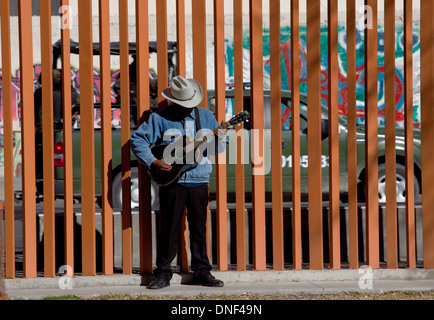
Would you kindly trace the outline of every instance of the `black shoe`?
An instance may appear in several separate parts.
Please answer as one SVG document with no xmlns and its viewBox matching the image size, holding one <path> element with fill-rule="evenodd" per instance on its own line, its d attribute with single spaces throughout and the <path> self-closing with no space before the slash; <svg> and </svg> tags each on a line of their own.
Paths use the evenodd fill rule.
<svg viewBox="0 0 434 320">
<path fill-rule="evenodd" d="M 149 289 L 159 289 L 170 286 L 170 280 L 168 280 L 163 277 L 158 277 L 151 281 L 147 287 Z"/>
<path fill-rule="evenodd" d="M 199 279 L 195 279 L 195 283 L 203 286 L 214 287 L 222 287 L 224 286 L 224 282 L 221 280 L 215 278 L 214 276 L 210 275 L 209 276 L 200 278 Z"/>
</svg>

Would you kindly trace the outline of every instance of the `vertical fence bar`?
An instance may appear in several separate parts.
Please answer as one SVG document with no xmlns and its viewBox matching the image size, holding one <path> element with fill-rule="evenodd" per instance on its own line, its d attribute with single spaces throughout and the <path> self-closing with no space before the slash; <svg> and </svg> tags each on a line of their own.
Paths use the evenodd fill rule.
<svg viewBox="0 0 434 320">
<path fill-rule="evenodd" d="M 413 0 L 404 0 L 404 77 L 405 105 L 404 109 L 405 123 L 405 156 L 406 174 L 405 178 L 406 188 L 406 236 L 407 242 L 406 246 L 407 250 L 407 268 L 416 268 L 416 254 L 415 231 L 414 194 L 414 162 L 413 139 L 413 52 L 412 10 Z"/>
<path fill-rule="evenodd" d="M 62 75 L 62 97 L 63 131 L 64 157 L 64 253 L 64 264 L 70 266 L 73 275 L 74 265 L 74 222 L 73 199 L 73 172 L 72 135 L 72 125 L 71 102 L 71 73 L 70 50 L 70 28 L 71 26 L 69 6 L 69 0 L 61 0 L 61 5 L 63 9 L 62 16 L 62 21 L 66 22 L 61 26 L 61 53 Z"/>
<path fill-rule="evenodd" d="M 320 0 L 307 0 L 307 85 L 308 107 L 308 151 L 309 165 L 308 169 L 309 207 L 309 235 L 310 269 L 323 269 L 323 245 L 322 200 L 322 186 L 321 179 L 322 175 L 321 158 L 321 121 L 320 78 Z"/>
<path fill-rule="evenodd" d="M 121 97 L 120 101 L 121 105 L 121 121 L 122 125 L 121 132 L 122 176 L 122 242 L 123 274 L 132 274 L 132 229 L 131 206 L 131 177 L 130 154 L 130 94 L 129 55 L 128 32 L 128 1 L 119 0 L 119 24 L 120 58 L 120 82 Z"/>
<path fill-rule="evenodd" d="M 206 46 L 206 0 L 192 0 L 192 8 L 193 40 L 193 71 L 195 80 L 199 81 L 202 87 L 204 95 L 202 102 L 200 106 L 207 108 L 207 75 Z"/>
<path fill-rule="evenodd" d="M 150 103 L 149 99 L 150 95 L 149 84 L 149 29 L 148 4 L 148 0 L 136 0 L 136 38 L 137 88 L 137 112 L 138 126 L 146 120 L 146 116 L 150 109 Z M 153 244 L 152 229 L 152 217 L 150 179 L 145 167 L 140 163 L 138 164 L 139 182 L 139 225 L 140 271 L 141 274 L 148 273 L 152 273 L 153 269 L 152 248 Z"/>
<path fill-rule="evenodd" d="M 216 156 L 216 191 L 217 213 L 217 269 L 225 272 L 228 268 L 228 258 L 227 214 L 226 159 L 226 150 Z M 225 50 L 224 27 L 224 2 L 219 0 L 214 0 L 214 34 L 215 62 L 214 66 L 215 72 L 215 91 L 216 118 L 219 123 L 226 120 L 225 87 Z"/>
<path fill-rule="evenodd" d="M 356 4 L 354 0 L 347 0 L 346 5 L 347 35 L 347 125 L 347 150 L 348 172 L 348 209 L 349 259 L 349 267 L 355 269 L 359 267 L 358 258 L 358 215 L 357 192 L 357 148 L 356 125 Z"/>
<path fill-rule="evenodd" d="M 80 61 L 79 65 L 80 71 L 80 120 L 81 124 L 80 128 L 81 142 L 81 191 L 82 195 L 81 199 L 82 203 L 82 274 L 88 276 L 96 274 L 96 250 L 95 227 L 95 181 L 94 128 L 94 110 L 93 77 L 92 24 L 92 1 L 86 0 L 79 0 L 78 5 L 79 31 L 80 51 L 79 55 Z"/>
<path fill-rule="evenodd" d="M 189 245 L 189 235 L 187 215 L 187 210 L 185 207 L 183 214 L 183 215 L 179 229 L 179 243 L 180 243 L 178 247 L 178 259 L 180 267 L 181 272 L 188 272 L 189 270 L 189 259 L 188 255 Z"/>
<path fill-rule="evenodd" d="M 20 96 L 22 139 L 22 161 L 23 221 L 23 272 L 24 278 L 32 278 L 37 276 L 36 233 L 36 206 L 35 195 L 36 191 L 35 180 L 35 148 L 34 125 L 33 77 L 33 52 L 28 48 L 33 48 L 32 41 L 32 6 L 30 0 L 21 0 L 18 2 L 19 8 L 19 47 L 20 55 Z"/>
<path fill-rule="evenodd" d="M 185 78 L 186 72 L 186 48 L 185 39 L 186 35 L 185 20 L 185 0 L 176 0 L 177 20 L 177 26 L 176 24 L 177 30 L 177 73 Z"/>
<path fill-rule="evenodd" d="M 265 172 L 264 153 L 264 126 L 263 83 L 263 61 L 262 16 L 262 0 L 250 0 L 250 69 L 251 91 L 251 112 L 252 118 L 251 125 L 252 175 L 252 195 L 253 255 L 253 268 L 256 270 L 265 270 L 266 266 L 266 244 L 265 221 L 265 181 L 264 176 Z"/>
<path fill-rule="evenodd" d="M 168 57 L 167 50 L 168 52 L 167 37 L 167 0 L 160 0 L 156 2 L 157 45 L 157 57 L 158 81 L 158 107 L 159 109 L 163 108 L 167 105 L 167 101 L 162 97 L 161 93 L 164 89 L 168 87 Z"/>
<path fill-rule="evenodd" d="M 396 191 L 396 165 L 395 120 L 395 0 L 390 0 L 385 2 L 385 10 L 384 14 L 385 18 L 384 34 L 385 48 L 385 55 L 384 59 L 385 69 L 385 133 L 386 144 L 385 146 L 386 160 L 386 200 L 386 217 L 387 251 L 387 268 L 398 268 L 398 237 Z"/>
<path fill-rule="evenodd" d="M 329 210 L 330 232 L 330 267 L 333 269 L 340 269 L 340 210 L 339 187 L 339 137 L 338 98 L 339 91 L 338 84 L 338 2 L 335 0 L 328 0 L 328 108 L 329 130 Z"/>
<path fill-rule="evenodd" d="M 433 18 L 434 12 L 434 2 L 430 1 L 421 1 L 420 7 L 421 13 L 421 43 L 420 47 L 421 53 L 421 138 L 422 160 L 422 210 L 423 232 L 423 256 L 424 268 L 434 268 L 434 233 L 432 229 L 434 225 L 434 217 L 431 210 L 434 206 L 434 186 L 432 182 L 434 179 L 434 167 L 432 161 L 434 157 L 434 143 L 433 139 L 434 135 L 434 112 L 433 108 L 434 102 L 434 37 L 434 22 Z"/>
<path fill-rule="evenodd" d="M 54 277 L 56 273 L 55 258 L 55 208 L 54 199 L 55 195 L 54 184 L 54 144 L 53 139 L 54 135 L 53 122 L 53 78 L 52 69 L 53 63 L 52 59 L 51 32 L 51 0 L 40 0 L 40 22 L 41 44 L 42 104 L 42 123 L 43 145 L 43 177 L 44 181 L 43 185 L 44 201 L 44 276 L 49 277 Z"/>
<path fill-rule="evenodd" d="M 193 39 L 193 74 L 195 79 L 201 84 L 203 91 L 203 101 L 198 105 L 207 109 L 207 102 L 208 98 L 207 93 L 207 64 L 206 57 L 207 59 L 206 48 L 206 0 L 192 0 L 192 17 Z M 210 256 L 210 229 L 209 214 L 207 220 L 207 248 L 208 256 Z"/>
<path fill-rule="evenodd" d="M 177 0 L 176 4 L 177 16 L 177 26 L 176 24 L 177 32 L 177 73 L 185 78 L 186 75 L 186 63 L 185 54 L 186 50 L 185 39 L 185 0 Z M 188 248 L 189 244 L 188 229 L 187 212 L 185 208 L 180 228 L 180 241 L 179 252 L 180 268 L 182 272 L 188 272 L 189 268 Z"/>
<path fill-rule="evenodd" d="M 299 80 L 300 76 L 299 47 L 299 0 L 291 0 L 291 109 L 292 117 L 291 121 L 292 135 L 292 143 L 291 147 L 293 164 L 292 169 L 292 229 L 293 268 L 297 270 L 302 268 L 301 220 L 301 196 L 300 183 L 301 179 L 300 166 L 300 111 Z"/>
<path fill-rule="evenodd" d="M 112 201 L 112 168 L 111 164 L 112 154 L 111 109 L 111 81 L 110 58 L 110 19 L 109 2 L 100 0 L 99 3 L 99 31 L 100 53 L 100 72 L 101 92 L 100 96 L 101 110 L 101 176 L 102 180 L 101 185 L 102 209 L 102 274 L 109 275 L 113 274 L 113 256 L 114 252 L 113 243 L 113 209 L 111 205 Z"/>
<path fill-rule="evenodd" d="M 365 186 L 366 208 L 366 244 L 367 264 L 373 268 L 379 268 L 379 223 L 378 200 L 378 133 L 377 78 L 377 0 L 365 0 L 365 5 L 371 9 L 372 15 L 372 27 L 366 26 L 365 31 L 365 126 Z"/>
<path fill-rule="evenodd" d="M 273 268 L 276 270 L 284 270 L 284 260 L 283 207 L 282 162 L 282 141 L 281 118 L 281 65 L 280 61 L 281 57 L 280 46 L 280 0 L 269 0 L 270 14 L 270 70 L 271 108 L 271 156 L 272 176 L 272 213 L 273 247 Z"/>
<path fill-rule="evenodd" d="M 239 123 L 236 127 L 236 155 L 235 173 L 236 195 L 236 252 L 237 270 L 242 271 L 246 270 L 246 254 L 245 205 L 245 181 L 244 158 L 244 123 Z M 244 110 L 243 96 L 243 23 L 242 0 L 233 0 L 234 38 L 234 107 L 236 115 Z"/>
<path fill-rule="evenodd" d="M 1 23 L 2 76 L 2 94 L 4 145 L 4 156 L 5 202 L 4 206 L 5 224 L 5 236 L 6 270 L 5 274 L 6 278 L 15 278 L 15 239 L 14 216 L 14 184 L 13 151 L 13 124 L 12 101 L 11 44 L 10 11 L 10 5 L 9 1 L 0 1 Z"/>
</svg>

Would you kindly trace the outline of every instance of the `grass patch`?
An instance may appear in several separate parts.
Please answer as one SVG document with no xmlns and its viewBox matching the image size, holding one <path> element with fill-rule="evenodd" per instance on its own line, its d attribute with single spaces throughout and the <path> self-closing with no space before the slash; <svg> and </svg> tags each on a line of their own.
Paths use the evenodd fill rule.
<svg viewBox="0 0 434 320">
<path fill-rule="evenodd" d="M 85 299 L 87 300 L 434 300 L 434 290 L 431 291 L 416 292 L 414 291 L 390 291 L 378 293 L 364 292 L 344 292 L 336 294 L 280 294 L 258 294 L 247 292 L 243 294 L 229 294 L 211 295 L 199 294 L 195 296 L 171 296 L 167 295 L 163 296 L 139 295 L 119 294 L 101 295 Z"/>
<path fill-rule="evenodd" d="M 343 292 L 335 294 L 330 293 L 320 294 L 306 294 L 302 293 L 294 294 L 259 294 L 248 292 L 241 294 L 224 294 L 208 295 L 203 293 L 193 296 L 175 295 L 159 295 L 155 296 L 151 295 L 117 294 L 102 294 L 89 297 L 82 297 L 75 295 L 49 296 L 42 298 L 42 300 L 131 300 L 175 300 L 179 301 L 186 300 L 434 300 L 434 290 L 428 291 L 408 291 L 362 292 Z"/>
<path fill-rule="evenodd" d="M 64 295 L 62 296 L 51 296 L 45 297 L 41 300 L 85 300 L 85 298 L 74 295 Z"/>
</svg>

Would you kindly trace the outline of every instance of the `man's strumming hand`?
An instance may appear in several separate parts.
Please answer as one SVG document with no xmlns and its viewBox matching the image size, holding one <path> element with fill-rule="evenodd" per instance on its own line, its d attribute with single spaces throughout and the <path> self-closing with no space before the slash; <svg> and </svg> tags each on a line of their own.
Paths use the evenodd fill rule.
<svg viewBox="0 0 434 320">
<path fill-rule="evenodd" d="M 161 172 L 169 172 L 172 170 L 172 166 L 164 161 L 162 160 L 156 160 L 152 162 L 151 167 L 155 168 L 156 171 Z"/>
</svg>

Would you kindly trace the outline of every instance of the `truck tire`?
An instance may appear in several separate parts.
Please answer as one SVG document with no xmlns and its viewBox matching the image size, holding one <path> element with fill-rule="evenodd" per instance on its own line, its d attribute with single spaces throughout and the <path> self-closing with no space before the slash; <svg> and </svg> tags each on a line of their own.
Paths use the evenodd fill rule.
<svg viewBox="0 0 434 320">
<path fill-rule="evenodd" d="M 131 208 L 134 209 L 139 207 L 139 186 L 138 171 L 138 167 L 131 167 Z M 120 172 L 113 178 L 113 209 L 122 209 L 122 172 Z M 154 182 L 151 182 L 151 198 L 152 210 L 158 210 L 159 206 L 158 187 Z"/>
</svg>

